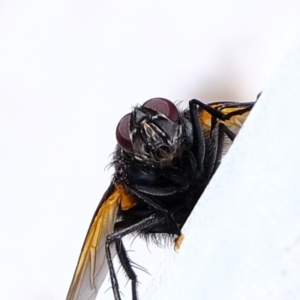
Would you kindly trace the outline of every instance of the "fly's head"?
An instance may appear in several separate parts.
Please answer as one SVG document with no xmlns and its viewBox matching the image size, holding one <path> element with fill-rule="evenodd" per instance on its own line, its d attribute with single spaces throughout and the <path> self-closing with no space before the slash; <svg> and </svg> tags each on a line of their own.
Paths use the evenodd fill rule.
<svg viewBox="0 0 300 300">
<path fill-rule="evenodd" d="M 183 130 L 181 118 L 176 106 L 169 100 L 162 98 L 154 98 L 149 100 L 139 107 L 135 107 L 131 113 L 124 116 L 119 123 L 116 130 L 116 135 L 119 146 L 127 153 L 136 159 L 147 164 L 162 165 L 167 165 L 171 163 L 174 157 L 178 156 L 181 152 L 183 135 L 182 132 Z"/>
</svg>

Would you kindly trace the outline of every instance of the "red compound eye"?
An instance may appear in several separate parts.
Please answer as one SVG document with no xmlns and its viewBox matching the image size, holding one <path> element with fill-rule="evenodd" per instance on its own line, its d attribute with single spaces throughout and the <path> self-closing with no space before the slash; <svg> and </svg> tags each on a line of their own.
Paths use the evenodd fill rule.
<svg viewBox="0 0 300 300">
<path fill-rule="evenodd" d="M 176 106 L 175 105 L 175 104 L 168 100 L 163 98 L 154 98 L 147 101 L 143 104 L 143 108 L 144 107 L 150 108 L 158 112 L 163 114 L 168 117 L 168 118 L 174 122 L 178 121 L 179 117 L 179 114 Z"/>
<path fill-rule="evenodd" d="M 131 116 L 131 114 L 127 114 L 121 119 L 116 129 L 116 136 L 118 144 L 126 151 L 132 151 L 132 146 L 129 133 L 129 128 Z"/>
</svg>

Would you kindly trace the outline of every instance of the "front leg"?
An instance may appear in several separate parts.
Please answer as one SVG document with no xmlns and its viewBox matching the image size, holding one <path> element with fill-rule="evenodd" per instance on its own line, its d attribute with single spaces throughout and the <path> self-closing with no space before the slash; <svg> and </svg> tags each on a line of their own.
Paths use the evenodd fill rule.
<svg viewBox="0 0 300 300">
<path fill-rule="evenodd" d="M 198 101 L 194 99 L 189 102 L 189 109 L 192 126 L 193 132 L 193 140 L 192 151 L 194 154 L 197 164 L 197 168 L 200 172 L 200 176 L 202 175 L 203 171 L 203 167 L 205 156 L 205 152 L 206 150 L 204 134 L 199 121 L 199 112 L 197 106 L 199 105 L 199 101 Z"/>
</svg>

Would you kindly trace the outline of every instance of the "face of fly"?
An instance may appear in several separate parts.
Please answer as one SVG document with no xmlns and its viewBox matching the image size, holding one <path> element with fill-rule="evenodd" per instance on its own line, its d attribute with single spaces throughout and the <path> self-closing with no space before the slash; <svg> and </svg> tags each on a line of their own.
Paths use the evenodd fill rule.
<svg viewBox="0 0 300 300">
<path fill-rule="evenodd" d="M 151 165 L 168 165 L 181 151 L 183 136 L 183 125 L 178 111 L 175 105 L 168 100 L 160 98 L 155 98 L 148 101 L 139 107 L 135 107 L 132 113 L 125 116 L 120 122 L 117 128 L 117 139 L 120 146 L 128 153 L 138 160 Z"/>
</svg>

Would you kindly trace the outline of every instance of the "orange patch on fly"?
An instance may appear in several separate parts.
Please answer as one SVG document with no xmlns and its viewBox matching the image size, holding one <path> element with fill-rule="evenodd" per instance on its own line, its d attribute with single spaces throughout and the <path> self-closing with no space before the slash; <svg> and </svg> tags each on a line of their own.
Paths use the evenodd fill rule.
<svg viewBox="0 0 300 300">
<path fill-rule="evenodd" d="M 177 253 L 178 252 L 184 239 L 184 235 L 180 234 L 182 235 L 180 235 L 175 239 L 174 244 L 174 249 Z"/>
<path fill-rule="evenodd" d="M 211 118 L 212 120 L 211 114 L 210 114 L 206 111 L 201 111 L 199 114 L 199 118 L 200 124 L 204 125 L 205 126 L 210 127 L 211 125 Z"/>
<path fill-rule="evenodd" d="M 136 205 L 136 200 L 129 196 L 123 187 L 119 186 L 117 188 L 118 192 L 119 191 L 121 198 L 120 202 L 120 206 L 122 211 L 125 211 L 130 209 Z"/>
<path fill-rule="evenodd" d="M 201 112 L 199 114 L 199 118 L 200 124 L 201 124 L 210 128 L 211 127 L 211 123 L 212 117 L 211 113 L 210 113 L 205 110 L 201 110 Z M 217 103 L 209 106 L 211 106 L 211 107 L 216 109 L 221 106 L 222 106 L 222 103 Z"/>
</svg>

